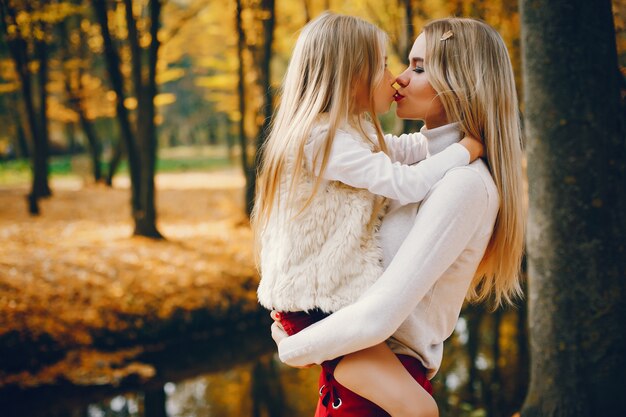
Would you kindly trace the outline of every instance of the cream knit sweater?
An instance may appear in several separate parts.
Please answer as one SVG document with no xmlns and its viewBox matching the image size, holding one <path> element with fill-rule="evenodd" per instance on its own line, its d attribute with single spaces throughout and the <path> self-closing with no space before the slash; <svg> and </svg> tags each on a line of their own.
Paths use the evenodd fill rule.
<svg viewBox="0 0 626 417">
<path fill-rule="evenodd" d="M 385 217 L 380 231 L 386 269 L 380 278 L 354 303 L 290 337 L 273 325 L 273 338 L 278 342 L 279 355 L 282 361 L 295 366 L 320 363 L 388 340 L 392 350 L 419 358 L 428 370 L 428 377 L 432 378 L 440 367 L 443 351 L 443 343 L 453 332 L 468 288 L 492 234 L 499 207 L 498 192 L 487 167 L 481 159 L 469 165 L 453 169 L 437 182 L 420 205 L 392 203 L 389 212 Z M 433 160 L 447 147 L 461 138 L 457 125 L 451 124 L 430 131 L 423 129 L 432 156 L 425 161 Z"/>
</svg>

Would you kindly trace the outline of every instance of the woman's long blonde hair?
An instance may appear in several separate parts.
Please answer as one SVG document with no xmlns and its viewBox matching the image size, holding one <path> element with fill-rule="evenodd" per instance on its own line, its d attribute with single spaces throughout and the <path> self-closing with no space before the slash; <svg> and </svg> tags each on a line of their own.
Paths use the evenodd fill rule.
<svg viewBox="0 0 626 417">
<path fill-rule="evenodd" d="M 523 200 L 521 131 L 515 82 L 511 63 L 506 46 L 498 32 L 482 21 L 464 18 L 446 18 L 430 22 L 422 29 L 426 39 L 425 68 L 432 86 L 438 93 L 450 122 L 459 121 L 462 133 L 481 139 L 485 146 L 487 163 L 499 193 L 500 205 L 493 233 L 485 254 L 476 272 L 468 294 L 468 301 L 483 301 L 493 294 L 496 307 L 504 302 L 512 303 L 515 298 L 522 295 L 519 278 L 520 268 L 524 245 L 525 219 Z"/>
<path fill-rule="evenodd" d="M 373 90 L 383 78 L 386 34 L 375 26 L 359 18 L 326 12 L 306 25 L 299 36 L 283 81 L 281 100 L 274 118 L 270 134 L 262 152 L 260 172 L 257 182 L 255 206 L 252 215 L 252 223 L 257 241 L 263 228 L 267 223 L 276 203 L 282 204 L 290 201 L 279 201 L 281 181 L 287 176 L 291 178 L 289 196 L 293 195 L 295 186 L 302 174 L 304 155 L 304 146 L 321 114 L 327 114 L 329 127 L 320 152 L 314 156 L 313 165 L 322 167 L 320 173 L 326 168 L 335 133 L 342 124 L 349 123 L 360 132 L 364 139 L 372 143 L 375 150 L 386 151 L 380 124 L 374 113 Z M 372 141 L 363 127 L 364 115 L 354 113 L 355 88 L 360 82 L 369 88 L 369 111 L 378 139 L 377 143 Z M 303 207 L 296 207 L 294 212 L 301 213 L 311 201 L 321 182 L 321 173 L 315 180 L 312 194 Z M 293 172 L 286 172 L 287 161 L 292 161 Z"/>
</svg>

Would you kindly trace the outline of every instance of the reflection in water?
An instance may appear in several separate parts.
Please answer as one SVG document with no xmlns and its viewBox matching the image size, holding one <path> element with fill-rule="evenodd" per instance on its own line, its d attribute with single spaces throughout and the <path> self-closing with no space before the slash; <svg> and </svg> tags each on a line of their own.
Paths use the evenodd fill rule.
<svg viewBox="0 0 626 417">
<path fill-rule="evenodd" d="M 266 356 L 259 359 L 254 366 L 252 372 L 251 392 L 252 406 L 252 417 L 258 417 L 265 415 L 279 417 L 283 417 L 284 401 L 284 392 L 275 363 L 270 356 Z"/>
<path fill-rule="evenodd" d="M 253 363 L 236 366 L 227 371 L 203 375 L 176 383 L 168 382 L 160 389 L 151 390 L 140 393 L 129 393 L 73 411 L 72 416 L 103 417 L 265 417 L 313 416 L 317 399 L 316 393 L 319 368 L 297 369 L 288 367 L 279 362 L 274 354 L 266 354 Z"/>
<path fill-rule="evenodd" d="M 262 357 L 253 364 L 239 366 L 222 373 L 202 376 L 176 384 L 175 389 L 168 397 L 168 411 L 170 417 L 180 417 L 184 416 L 195 417 L 263 417 L 313 416 L 317 399 L 316 393 L 319 368 L 301 369 L 290 368 L 280 363 L 274 355 L 270 354 Z"/>
<path fill-rule="evenodd" d="M 163 386 L 157 388 L 148 390 L 144 392 L 144 417 L 167 417 L 166 408 L 166 394 Z"/>
</svg>

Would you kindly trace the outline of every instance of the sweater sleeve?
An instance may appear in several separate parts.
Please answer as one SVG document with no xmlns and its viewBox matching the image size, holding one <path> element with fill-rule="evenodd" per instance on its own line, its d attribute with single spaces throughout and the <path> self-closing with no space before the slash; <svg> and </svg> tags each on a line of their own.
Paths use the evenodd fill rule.
<svg viewBox="0 0 626 417">
<path fill-rule="evenodd" d="M 398 200 L 402 205 L 421 201 L 437 181 L 441 179 L 448 170 L 469 164 L 469 150 L 457 143 L 452 145 L 443 151 L 412 166 L 402 164 L 398 162 L 392 162 L 389 156 L 382 152 L 373 152 L 364 144 L 358 141 L 350 134 L 343 132 L 338 132 L 333 141 L 328 161 L 324 171 L 321 175 L 324 180 L 338 181 L 356 188 L 366 189 L 375 194 Z M 314 158 L 318 152 L 320 143 L 318 135 L 306 144 L 304 150 L 306 160 L 308 167 L 315 167 L 314 172 L 319 175 L 321 163 L 321 158 Z"/>
<path fill-rule="evenodd" d="M 422 204 L 417 214 L 414 225 L 389 266 L 377 281 L 354 303 L 345 307 L 296 334 L 281 341 L 278 346 L 280 360 L 290 365 L 299 366 L 322 362 L 381 343 L 391 336 L 414 309 L 437 280 L 448 269 L 464 250 L 486 218 L 489 206 L 489 196 L 483 180 L 477 172 L 464 168 L 451 171 Z M 476 272 L 467 270 L 468 275 Z"/>
<path fill-rule="evenodd" d="M 428 153 L 428 146 L 426 138 L 420 132 L 413 132 L 415 133 L 404 134 L 397 136 L 389 134 L 385 135 L 384 139 L 387 146 L 390 159 L 394 162 L 411 165 L 425 159 Z"/>
</svg>

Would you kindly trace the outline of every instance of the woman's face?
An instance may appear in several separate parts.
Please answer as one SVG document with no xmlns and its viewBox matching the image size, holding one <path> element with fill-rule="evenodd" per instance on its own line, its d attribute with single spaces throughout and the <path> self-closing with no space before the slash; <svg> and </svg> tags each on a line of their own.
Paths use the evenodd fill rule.
<svg viewBox="0 0 626 417">
<path fill-rule="evenodd" d="M 428 74 L 424 71 L 424 66 L 426 43 L 424 34 L 422 33 L 417 37 L 409 54 L 409 67 L 395 79 L 400 87 L 395 97 L 397 104 L 396 113 L 399 118 L 408 119 L 418 119 L 423 120 L 428 128 L 434 128 L 446 124 L 447 120 L 443 106 L 436 92 L 431 85 L 428 78 Z"/>
</svg>

